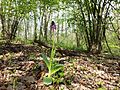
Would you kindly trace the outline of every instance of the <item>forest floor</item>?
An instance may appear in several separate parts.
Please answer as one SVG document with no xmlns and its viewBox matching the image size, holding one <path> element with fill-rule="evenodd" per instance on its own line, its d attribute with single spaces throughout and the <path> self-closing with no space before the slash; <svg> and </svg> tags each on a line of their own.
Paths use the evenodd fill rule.
<svg viewBox="0 0 120 90">
<path fill-rule="evenodd" d="M 1 45 L 0 48 L 0 90 L 120 90 L 120 57 L 115 58 L 111 58 L 107 56 L 103 55 L 96 56 L 92 55 L 82 54 L 79 56 L 72 56 L 58 57 L 54 58 L 59 61 L 58 62 L 64 65 L 64 76 L 60 79 L 64 80 L 62 82 L 58 84 L 56 83 L 53 84 L 48 86 L 44 85 L 43 81 L 43 77 L 47 70 L 45 65 L 40 56 L 42 52 L 48 52 L 46 48 L 42 47 L 35 46 L 31 45 L 13 44 L 11 45 Z"/>
</svg>

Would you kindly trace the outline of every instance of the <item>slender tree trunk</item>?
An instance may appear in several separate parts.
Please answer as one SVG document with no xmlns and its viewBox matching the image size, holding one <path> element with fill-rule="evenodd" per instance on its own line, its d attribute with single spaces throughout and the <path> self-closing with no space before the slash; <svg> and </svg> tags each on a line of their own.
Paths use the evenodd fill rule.
<svg viewBox="0 0 120 90">
<path fill-rule="evenodd" d="M 44 37 L 47 42 L 47 15 L 45 15 L 44 24 Z"/>
<path fill-rule="evenodd" d="M 90 37 L 89 36 L 88 29 L 86 24 L 87 24 L 85 17 L 85 14 L 82 8 L 81 1 L 79 3 L 80 9 L 82 16 L 84 28 L 86 36 L 86 40 L 87 46 L 88 51 L 90 51 L 91 47 Z"/>
<path fill-rule="evenodd" d="M 29 26 L 29 19 L 26 19 L 25 22 L 25 40 L 26 42 L 28 38 Z"/>
<path fill-rule="evenodd" d="M 0 16 L 2 27 L 2 31 L 1 31 L 3 39 L 6 37 L 5 34 L 5 17 L 2 13 L 3 9 L 2 5 L 2 1 L 1 0 L 0 7 Z"/>
<path fill-rule="evenodd" d="M 11 28 L 10 32 L 11 30 L 9 39 L 10 41 L 15 39 L 17 30 L 18 28 L 19 20 L 21 19 L 15 18 L 13 21 L 12 26 L 11 24 Z"/>
<path fill-rule="evenodd" d="M 43 11 L 41 10 L 41 6 L 40 8 L 40 13 L 41 17 L 39 19 L 40 23 L 40 27 L 39 36 L 39 40 L 41 40 L 43 36 L 43 23 L 44 17 L 45 7 Z"/>
<path fill-rule="evenodd" d="M 80 47 L 80 43 L 79 32 L 77 29 L 75 33 L 76 35 L 76 41 L 77 47 Z"/>
<path fill-rule="evenodd" d="M 47 42 L 48 38 L 47 36 L 49 35 L 47 35 L 48 33 L 48 23 L 50 19 L 50 13 L 47 13 L 46 11 L 45 15 L 44 26 L 44 37 Z"/>
<path fill-rule="evenodd" d="M 37 39 L 37 19 L 36 12 L 34 12 L 34 41 L 38 40 Z"/>
</svg>

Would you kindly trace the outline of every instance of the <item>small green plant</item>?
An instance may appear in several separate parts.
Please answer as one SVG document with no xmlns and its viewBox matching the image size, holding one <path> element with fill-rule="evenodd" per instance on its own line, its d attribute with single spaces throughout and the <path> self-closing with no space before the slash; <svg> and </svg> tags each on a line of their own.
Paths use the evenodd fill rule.
<svg viewBox="0 0 120 90">
<path fill-rule="evenodd" d="M 48 85 L 52 83 L 53 79 L 52 80 L 52 75 L 55 74 L 55 73 L 63 68 L 63 65 L 59 64 L 54 62 L 53 59 L 54 55 L 52 54 L 50 55 L 52 55 L 49 61 L 47 57 L 45 56 L 47 55 L 42 54 L 43 59 L 48 69 L 48 73 L 47 77 L 44 77 L 43 82 L 44 80 L 44 84 Z"/>
<path fill-rule="evenodd" d="M 62 69 L 63 70 L 59 70 L 53 77 L 53 84 L 63 84 L 65 82 L 64 79 L 64 70 Z"/>
<path fill-rule="evenodd" d="M 43 61 L 44 61 L 48 69 L 48 75 L 43 78 L 43 81 L 45 85 L 49 85 L 52 84 L 53 80 L 52 74 L 53 75 L 54 74 L 63 68 L 63 65 L 58 63 L 54 61 L 55 52 L 56 50 L 54 44 L 54 37 L 53 40 L 53 44 L 51 53 L 50 58 L 49 60 L 45 54 L 42 54 Z"/>
</svg>

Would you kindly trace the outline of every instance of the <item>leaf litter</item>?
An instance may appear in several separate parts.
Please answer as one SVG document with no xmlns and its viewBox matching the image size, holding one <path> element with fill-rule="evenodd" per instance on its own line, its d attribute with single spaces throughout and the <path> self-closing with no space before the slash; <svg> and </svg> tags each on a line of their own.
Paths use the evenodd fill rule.
<svg viewBox="0 0 120 90">
<path fill-rule="evenodd" d="M 95 58 L 96 59 L 91 58 L 86 55 L 81 56 L 77 57 L 60 57 L 54 58 L 59 62 L 64 65 L 64 72 L 63 83 L 58 84 L 54 84 L 47 86 L 43 84 L 43 76 L 47 73 L 47 69 L 44 62 L 43 62 L 41 57 L 40 56 L 41 52 L 42 52 L 46 51 L 37 46 L 33 46 L 19 45 L 12 45 L 10 46 L 2 46 L 0 47 L 2 51 L 0 51 L 0 90 L 120 90 L 120 59 L 117 60 L 106 58 L 99 59 Z"/>
</svg>

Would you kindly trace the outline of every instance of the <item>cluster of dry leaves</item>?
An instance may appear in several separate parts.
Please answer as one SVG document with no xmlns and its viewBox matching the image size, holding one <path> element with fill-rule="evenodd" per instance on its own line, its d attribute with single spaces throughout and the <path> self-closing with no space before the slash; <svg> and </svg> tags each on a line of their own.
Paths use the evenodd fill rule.
<svg viewBox="0 0 120 90">
<path fill-rule="evenodd" d="M 46 86 L 44 85 L 42 80 L 44 75 L 47 71 L 46 67 L 40 56 L 40 52 L 42 52 L 41 48 L 35 46 L 15 45 L 11 45 L 13 46 L 1 46 L 0 49 L 0 90 L 120 90 L 120 58 L 119 60 L 115 60 L 103 58 L 98 60 L 97 58 L 89 58 L 86 56 L 85 55 L 77 57 L 61 57 L 56 58 L 60 63 L 64 64 L 64 78 L 62 79 L 69 80 L 69 84 L 65 83 L 66 82 L 59 84 L 55 84 L 48 86 Z"/>
</svg>

